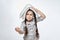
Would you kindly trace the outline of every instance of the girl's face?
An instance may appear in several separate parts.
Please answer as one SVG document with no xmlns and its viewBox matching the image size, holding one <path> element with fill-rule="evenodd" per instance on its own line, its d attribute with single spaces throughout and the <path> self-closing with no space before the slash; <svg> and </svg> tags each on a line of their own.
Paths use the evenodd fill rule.
<svg viewBox="0 0 60 40">
<path fill-rule="evenodd" d="M 33 19 L 34 15 L 33 17 L 33 12 L 32 11 L 28 11 L 26 15 L 26 19 L 29 21 Z"/>
</svg>

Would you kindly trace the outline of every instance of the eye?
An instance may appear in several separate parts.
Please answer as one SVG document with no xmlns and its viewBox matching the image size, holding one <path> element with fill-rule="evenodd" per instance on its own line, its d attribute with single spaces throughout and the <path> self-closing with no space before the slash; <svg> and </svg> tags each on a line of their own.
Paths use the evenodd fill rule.
<svg viewBox="0 0 60 40">
<path fill-rule="evenodd" d="M 29 14 L 32 16 L 34 14 Z"/>
<path fill-rule="evenodd" d="M 25 15 L 30 15 L 28 13 Z"/>
</svg>

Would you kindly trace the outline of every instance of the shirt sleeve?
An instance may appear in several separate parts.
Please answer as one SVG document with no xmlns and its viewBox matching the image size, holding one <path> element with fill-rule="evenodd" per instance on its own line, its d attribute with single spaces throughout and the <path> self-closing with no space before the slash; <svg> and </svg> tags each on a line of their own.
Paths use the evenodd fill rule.
<svg viewBox="0 0 60 40">
<path fill-rule="evenodd" d="M 25 25 L 23 21 L 22 23 L 21 21 L 20 26 L 21 31 L 25 32 L 24 31 Z"/>
<path fill-rule="evenodd" d="M 39 16 L 40 17 L 35 18 L 37 19 L 37 22 L 43 21 L 43 18 Z"/>
</svg>

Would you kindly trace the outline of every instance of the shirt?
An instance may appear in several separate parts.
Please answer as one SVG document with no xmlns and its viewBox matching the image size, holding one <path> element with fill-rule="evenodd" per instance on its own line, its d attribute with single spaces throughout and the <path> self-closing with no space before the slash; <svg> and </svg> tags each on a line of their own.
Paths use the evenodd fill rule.
<svg viewBox="0 0 60 40">
<path fill-rule="evenodd" d="M 34 18 L 33 20 L 25 25 L 24 20 L 21 24 L 20 27 L 22 31 L 25 31 L 24 28 L 26 25 L 28 30 L 28 35 L 36 35 L 36 28 Z M 42 21 L 44 19 L 39 17 L 35 19 L 38 21 L 36 22 Z"/>
</svg>

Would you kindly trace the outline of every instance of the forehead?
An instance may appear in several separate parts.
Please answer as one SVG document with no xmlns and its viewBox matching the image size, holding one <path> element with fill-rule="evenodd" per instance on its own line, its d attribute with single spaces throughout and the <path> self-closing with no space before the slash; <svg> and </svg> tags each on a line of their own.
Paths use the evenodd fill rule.
<svg viewBox="0 0 60 40">
<path fill-rule="evenodd" d="M 33 14 L 33 12 L 32 11 L 28 11 L 27 14 Z"/>
</svg>

